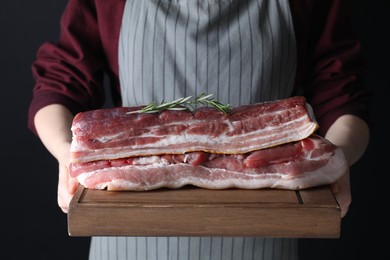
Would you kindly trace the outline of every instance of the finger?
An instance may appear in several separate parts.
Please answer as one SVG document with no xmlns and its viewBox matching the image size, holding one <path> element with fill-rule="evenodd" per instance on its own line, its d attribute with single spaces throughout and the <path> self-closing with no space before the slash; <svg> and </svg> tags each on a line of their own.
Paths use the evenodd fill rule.
<svg viewBox="0 0 390 260">
<path fill-rule="evenodd" d="M 69 209 L 68 203 L 64 202 L 67 201 L 61 198 L 58 198 L 58 204 L 60 208 L 63 211 L 61 212 L 68 213 L 68 207 Z"/>
<path fill-rule="evenodd" d="M 336 194 L 340 192 L 340 184 L 339 186 L 338 182 L 336 182 L 332 184 L 331 183 L 330 188 L 333 194 Z"/>
<path fill-rule="evenodd" d="M 59 179 L 58 182 L 58 194 L 57 198 L 58 204 L 61 209 L 64 213 L 68 213 L 69 205 L 72 198 L 77 188 L 78 182 L 69 177 L 69 172 L 68 168 L 64 165 L 60 165 Z"/>
<path fill-rule="evenodd" d="M 342 218 L 345 217 L 349 209 L 349 207 L 351 203 L 351 195 L 350 190 L 348 185 L 343 186 L 343 183 L 340 183 L 338 182 L 331 185 L 332 191 L 340 207 L 341 212 L 341 216 Z"/>
<path fill-rule="evenodd" d="M 336 196 L 336 198 L 340 206 L 341 212 L 341 216 L 342 218 L 345 217 L 349 209 L 350 204 L 350 200 L 348 196 L 345 195 L 347 194 L 342 193 L 338 193 Z"/>
<path fill-rule="evenodd" d="M 74 194 L 76 191 L 79 185 L 79 184 L 76 178 L 73 178 L 69 177 L 68 184 L 68 191 L 70 194 Z"/>
</svg>

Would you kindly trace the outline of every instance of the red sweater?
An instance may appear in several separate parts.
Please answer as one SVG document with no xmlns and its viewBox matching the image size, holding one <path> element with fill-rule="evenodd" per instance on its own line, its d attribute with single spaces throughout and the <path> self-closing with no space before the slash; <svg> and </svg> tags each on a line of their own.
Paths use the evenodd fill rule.
<svg viewBox="0 0 390 260">
<path fill-rule="evenodd" d="M 102 0 L 70 0 L 61 19 L 61 33 L 58 43 L 44 43 L 38 50 L 37 59 L 32 66 L 33 74 L 36 81 L 33 91 L 33 97 L 30 105 L 28 127 L 36 134 L 33 119 L 37 111 L 44 106 L 55 103 L 65 105 L 75 114 L 82 111 L 100 108 L 104 105 L 105 99 L 103 83 L 104 74 L 108 75 L 110 83 L 114 105 L 121 106 L 121 101 L 118 74 L 118 43 L 125 0 L 106 1 Z M 303 0 L 299 1 L 290 0 L 298 51 L 297 70 L 295 84 L 296 94 L 304 95 L 312 106 L 316 117 L 320 125 L 319 133 L 324 135 L 332 123 L 340 116 L 346 114 L 352 114 L 361 118 L 370 124 L 370 112 L 371 92 L 364 86 L 364 63 L 362 59 L 360 44 L 354 36 L 349 23 L 348 2 L 344 0 Z"/>
</svg>

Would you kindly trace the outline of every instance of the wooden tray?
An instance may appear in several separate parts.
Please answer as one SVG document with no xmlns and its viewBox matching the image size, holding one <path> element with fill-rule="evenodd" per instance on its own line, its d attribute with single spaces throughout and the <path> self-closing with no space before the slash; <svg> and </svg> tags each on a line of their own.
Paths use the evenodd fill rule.
<svg viewBox="0 0 390 260">
<path fill-rule="evenodd" d="M 193 187 L 186 187 L 178 189 L 160 189 L 152 191 L 122 191 L 90 190 L 80 186 L 71 202 L 68 214 L 68 231 L 70 236 L 251 236 L 274 237 L 323 238 L 338 238 L 340 234 L 341 215 L 339 207 L 328 186 L 296 191 L 272 189 L 248 190 L 235 189 L 217 190 L 210 190 Z"/>
</svg>

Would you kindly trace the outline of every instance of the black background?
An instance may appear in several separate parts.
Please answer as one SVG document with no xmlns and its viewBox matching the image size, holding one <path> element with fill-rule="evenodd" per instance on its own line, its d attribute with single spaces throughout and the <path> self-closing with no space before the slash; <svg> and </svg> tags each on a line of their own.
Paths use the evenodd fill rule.
<svg viewBox="0 0 390 260">
<path fill-rule="evenodd" d="M 33 80 L 31 73 L 31 64 L 35 58 L 37 48 L 45 41 L 56 41 L 59 33 L 59 19 L 67 1 L 63 0 L 0 0 L 0 77 L 1 159 L 0 234 L 2 240 L 0 254 L 0 259 L 23 259 L 27 257 L 35 259 L 87 259 L 89 243 L 89 237 L 69 237 L 67 231 L 67 218 L 57 205 L 56 197 L 57 187 L 57 164 L 41 143 L 27 128 L 27 111 L 32 92 Z M 389 251 L 386 247 L 386 237 L 380 239 L 379 235 L 388 235 L 387 193 L 385 193 L 388 171 L 384 164 L 388 149 L 388 137 L 385 133 L 386 128 L 380 124 L 388 120 L 389 114 L 388 104 L 389 76 L 389 55 L 390 37 L 389 23 L 390 1 L 380 0 L 350 0 L 350 4 L 356 33 L 361 40 L 369 64 L 367 83 L 375 92 L 374 117 L 375 121 L 373 134 L 367 153 L 351 170 L 353 200 L 349 213 L 342 221 L 340 239 L 303 239 L 300 247 L 302 259 L 344 259 L 390 259 Z M 375 155 L 374 148 L 381 141 L 381 154 Z"/>
</svg>

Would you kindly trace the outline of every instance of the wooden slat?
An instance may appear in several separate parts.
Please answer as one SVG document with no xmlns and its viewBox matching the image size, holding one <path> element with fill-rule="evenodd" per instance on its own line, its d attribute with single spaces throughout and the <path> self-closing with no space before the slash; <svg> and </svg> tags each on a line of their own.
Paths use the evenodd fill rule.
<svg viewBox="0 0 390 260">
<path fill-rule="evenodd" d="M 251 190 L 232 189 L 222 190 L 210 190 L 192 187 L 187 187 L 179 189 L 165 189 L 143 192 L 124 191 L 120 192 L 91 190 L 80 187 L 71 202 L 68 214 L 68 230 L 70 236 L 253 236 L 276 237 L 310 237 L 337 238 L 340 234 L 340 210 L 333 196 L 328 187 L 321 187 L 299 191 L 271 189 Z"/>
<path fill-rule="evenodd" d="M 290 191 L 270 189 L 256 190 L 243 190 L 235 189 L 213 190 L 203 189 L 192 187 L 185 187 L 180 189 L 162 189 L 138 192 L 136 191 L 129 191 L 121 192 L 100 190 L 84 190 L 82 201 L 82 203 L 92 203 L 96 202 L 103 203 L 127 203 L 125 204 L 138 203 L 136 204 L 155 202 L 159 204 L 198 203 L 214 204 L 227 203 L 242 203 L 245 197 L 245 203 L 289 203 L 294 204 L 298 203 L 297 197 L 295 191 Z M 236 195 L 240 193 L 240 197 Z"/>
<path fill-rule="evenodd" d="M 327 186 L 321 186 L 323 187 L 319 187 L 314 190 L 313 189 L 309 190 L 301 190 L 300 192 L 300 196 L 302 200 L 302 202 L 306 205 L 320 205 L 324 207 L 326 206 L 333 207 L 337 206 L 338 208 L 336 199 L 335 199 L 333 194 L 329 191 L 329 187 Z"/>
</svg>

